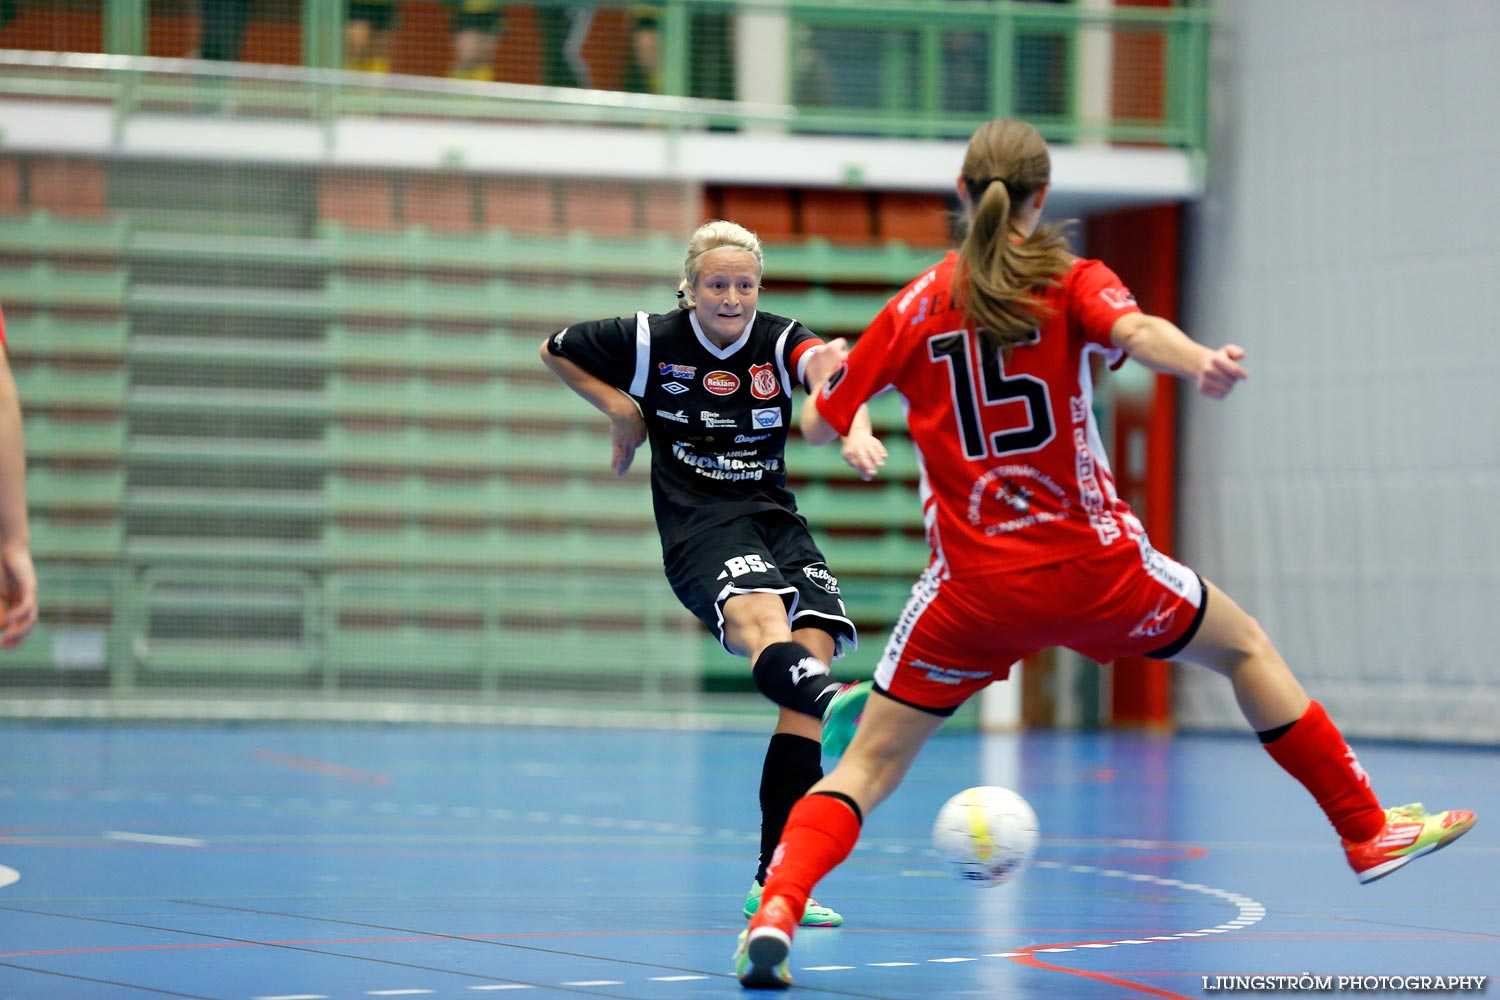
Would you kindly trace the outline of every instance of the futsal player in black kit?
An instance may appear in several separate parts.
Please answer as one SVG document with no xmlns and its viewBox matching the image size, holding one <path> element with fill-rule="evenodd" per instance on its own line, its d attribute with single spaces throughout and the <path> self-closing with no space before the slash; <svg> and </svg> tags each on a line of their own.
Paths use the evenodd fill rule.
<svg viewBox="0 0 1500 1000">
<path fill-rule="evenodd" d="M 758 909 L 765 873 L 792 805 L 822 776 L 821 755 L 842 753 L 868 698 L 870 683 L 844 684 L 833 678 L 828 665 L 858 640 L 837 584 L 786 486 L 785 443 L 793 420 L 792 395 L 810 354 L 823 346 L 821 339 L 794 320 L 756 310 L 764 257 L 757 236 L 735 223 L 719 220 L 702 225 L 689 240 L 676 311 L 578 323 L 558 332 L 542 344 L 541 357 L 552 373 L 612 420 L 612 470 L 623 476 L 642 442 L 651 440 L 653 504 L 667 578 L 678 598 L 731 653 L 748 658 L 758 688 L 782 708 L 767 751 L 760 789 L 762 815 L 760 863 L 743 907 L 747 919 Z M 843 444 L 844 459 L 868 479 L 887 458 L 862 408 Z M 840 926 L 843 916 L 810 900 L 801 921 L 803 926 Z"/>
</svg>

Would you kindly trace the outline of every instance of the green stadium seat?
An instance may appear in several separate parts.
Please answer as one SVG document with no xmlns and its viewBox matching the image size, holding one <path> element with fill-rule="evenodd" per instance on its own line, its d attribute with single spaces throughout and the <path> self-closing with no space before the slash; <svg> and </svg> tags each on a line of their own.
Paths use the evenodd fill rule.
<svg viewBox="0 0 1500 1000">
<path fill-rule="evenodd" d="M 879 577 L 844 576 L 839 578 L 841 594 L 850 617 L 862 627 L 875 626 L 887 630 L 897 620 L 909 597 L 918 575 L 914 574 L 911 578 L 899 576 Z"/>
<path fill-rule="evenodd" d="M 352 517 L 419 517 L 450 519 L 492 520 L 503 507 L 504 484 L 498 477 L 488 476 L 478 482 L 434 480 L 418 475 L 405 475 L 398 479 L 358 477 L 334 473 L 329 477 L 327 485 L 329 507 L 335 516 Z"/>
<path fill-rule="evenodd" d="M 279 288 L 265 289 L 242 286 L 227 287 L 204 285 L 162 285 L 136 284 L 130 288 L 129 303 L 134 310 L 167 315 L 211 315 L 219 320 L 234 318 L 261 320 L 284 318 L 303 320 L 319 320 L 329 316 L 331 304 L 324 292 Z"/>
<path fill-rule="evenodd" d="M 132 386 L 128 395 L 128 409 L 131 414 L 148 414 L 190 416 L 197 413 L 244 416 L 321 418 L 328 416 L 330 405 L 324 393 L 314 390 L 257 388 L 247 389 L 211 386 L 169 385 Z"/>
<path fill-rule="evenodd" d="M 799 510 L 813 525 L 844 528 L 922 529 L 921 507 L 916 491 L 904 482 L 877 480 L 871 483 L 838 488 L 821 481 L 815 481 L 796 490 Z"/>
<path fill-rule="evenodd" d="M 125 450 L 126 424 L 120 414 L 100 414 L 87 420 L 72 414 L 62 415 L 43 412 L 28 412 L 25 417 L 24 432 L 27 454 L 34 459 L 72 459 L 105 460 L 118 459 Z"/>
<path fill-rule="evenodd" d="M 119 508 L 125 492 L 125 473 L 122 467 L 102 468 L 87 466 L 33 464 L 27 474 L 27 499 L 30 506 L 37 510 L 69 510 L 92 509 L 114 510 Z"/>
<path fill-rule="evenodd" d="M 526 338 L 510 335 L 500 328 L 477 333 L 444 333 L 418 326 L 396 331 L 355 331 L 337 324 L 327 330 L 328 353 L 333 362 L 346 370 L 387 368 L 405 371 L 447 369 L 471 373 L 490 372 L 540 372 L 543 367 L 539 357 L 541 338 Z"/>
<path fill-rule="evenodd" d="M 157 373 L 180 371 L 187 379 L 198 380 L 204 370 L 244 368 L 260 371 L 272 366 L 278 370 L 306 369 L 321 370 L 330 366 L 329 352 L 321 343 L 265 337 L 253 339 L 208 337 L 196 335 L 174 336 L 135 334 L 130 340 L 127 356 L 131 363 L 149 362 Z"/>
<path fill-rule="evenodd" d="M 122 522 L 116 518 L 95 519 L 62 518 L 49 513 L 32 513 L 30 520 L 33 555 L 38 562 L 69 560 L 82 562 L 111 563 L 117 560 L 123 552 L 125 535 Z"/>
<path fill-rule="evenodd" d="M 890 299 L 890 294 L 876 295 L 861 292 L 847 293 L 836 292 L 824 287 L 816 287 L 800 292 L 779 291 L 769 283 L 760 300 L 765 309 L 797 320 L 826 339 L 836 335 L 861 332 Z"/>
<path fill-rule="evenodd" d="M 86 368 L 40 363 L 16 367 L 14 374 L 23 408 L 28 412 L 37 409 L 68 410 L 119 410 L 125 403 L 129 374 L 126 367 Z"/>
<path fill-rule="evenodd" d="M 93 662 L 96 651 L 108 661 L 108 629 L 98 625 L 79 625 L 39 620 L 24 643 L 0 656 L 0 674 L 44 673 L 48 683 L 54 683 L 61 668 L 76 674 L 91 669 L 103 669 L 104 664 Z"/>
<path fill-rule="evenodd" d="M 493 669 L 500 650 L 497 630 L 442 628 L 408 623 L 383 627 L 338 627 L 330 630 L 326 643 L 327 670 L 334 684 L 348 683 L 350 674 L 382 672 L 403 674 L 410 678 L 404 686 L 408 694 L 418 692 L 425 677 L 430 682 L 437 673 L 458 673 L 473 676 L 477 688 L 481 675 Z"/>
<path fill-rule="evenodd" d="M 547 529 L 538 526 L 486 525 L 480 530 L 444 530 L 417 523 L 399 522 L 384 526 L 337 522 L 325 528 L 325 537 L 334 565 L 345 568 L 418 566 L 487 569 L 565 567 L 577 572 L 635 570 L 661 572 L 661 553 L 655 528 L 621 533 L 570 525 Z"/>
<path fill-rule="evenodd" d="M 10 357 L 17 360 L 30 359 L 62 360 L 69 359 L 95 359 L 118 360 L 124 357 L 129 325 L 122 321 L 84 321 L 59 319 L 50 313 L 38 313 L 24 317 L 7 317 L 5 334 Z"/>
<path fill-rule="evenodd" d="M 115 609 L 124 571 L 117 567 L 49 561 L 38 566 L 39 593 L 43 596 L 41 607 L 41 619 L 57 622 L 73 617 L 107 621 Z"/>
<path fill-rule="evenodd" d="M 60 217 L 44 209 L 37 209 L 25 214 L 14 216 L 0 216 L 0 251 L 17 254 L 84 256 L 117 256 L 123 252 L 129 236 L 129 226 L 126 219 L 119 216 L 101 219 Z"/>
<path fill-rule="evenodd" d="M 519 519 L 654 526 L 654 516 L 649 485 L 640 479 L 572 478 L 558 482 L 530 483 L 512 478 L 500 489 L 497 509 L 506 516 Z"/>
<path fill-rule="evenodd" d="M 931 551 L 924 538 L 893 532 L 878 535 L 860 536 L 822 532 L 817 539 L 831 569 L 842 582 L 847 575 L 886 576 L 914 581 L 930 560 Z"/>
<path fill-rule="evenodd" d="M 258 518 L 275 524 L 324 517 L 328 514 L 328 504 L 320 491 L 238 486 L 232 488 L 178 487 L 134 487 L 124 496 L 123 509 L 144 521 L 149 517 L 178 519 L 234 517 L 246 521 Z"/>
<path fill-rule="evenodd" d="M 788 441 L 786 456 L 789 475 L 798 479 L 852 480 L 860 475 L 845 462 L 837 445 L 812 446 L 799 436 Z M 919 473 L 915 450 L 906 437 L 877 435 L 882 437 L 888 452 L 887 463 L 879 473 L 878 481 L 898 480 L 903 481 L 917 480 Z"/>
<path fill-rule="evenodd" d="M 9 305 L 36 308 L 123 308 L 127 299 L 127 274 L 123 268 L 61 268 L 49 262 L 38 262 L 27 266 L 0 265 L 0 300 Z"/>
<path fill-rule="evenodd" d="M 507 436 L 499 429 L 471 430 L 466 428 L 446 430 L 415 424 L 392 426 L 361 426 L 336 423 L 330 425 L 325 435 L 330 462 L 334 467 L 375 468 L 426 468 L 471 471 L 503 467 L 501 454 Z"/>
<path fill-rule="evenodd" d="M 334 416 L 373 419 L 391 418 L 466 421 L 515 421 L 571 423 L 597 414 L 589 405 L 554 380 L 547 378 L 539 363 L 537 381 L 490 377 L 482 380 L 426 378 L 418 375 L 400 377 L 358 378 L 344 372 L 334 372 L 327 381 L 327 391 Z"/>
<path fill-rule="evenodd" d="M 925 269 L 941 259 L 941 252 L 914 248 L 900 241 L 890 240 L 874 246 L 859 246 L 833 242 L 826 238 L 814 236 L 797 243 L 777 243 L 765 247 L 766 277 L 768 282 L 791 280 L 821 285 L 836 283 L 871 284 L 889 284 L 893 294 Z"/>
<path fill-rule="evenodd" d="M 330 463 L 330 450 L 323 440 L 283 440 L 177 435 L 132 435 L 115 453 L 123 452 L 128 463 L 160 466 L 199 467 L 217 472 L 227 468 L 284 470 L 291 469 L 323 469 Z M 27 424 L 28 451 L 32 450 L 32 421 Z M 123 424 L 119 429 L 123 438 Z"/>
<path fill-rule="evenodd" d="M 221 567 L 279 569 L 292 567 L 313 570 L 321 569 L 328 563 L 327 544 L 320 540 L 279 539 L 256 537 L 245 538 L 131 534 L 125 541 L 124 555 L 134 563 L 176 567 L 212 565 Z"/>
</svg>

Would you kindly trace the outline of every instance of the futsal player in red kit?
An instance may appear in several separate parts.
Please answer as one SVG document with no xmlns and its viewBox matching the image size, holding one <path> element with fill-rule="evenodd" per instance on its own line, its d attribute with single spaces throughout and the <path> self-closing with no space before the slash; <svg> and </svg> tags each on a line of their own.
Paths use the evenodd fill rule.
<svg viewBox="0 0 1500 1000">
<path fill-rule="evenodd" d="M 1025 122 L 1001 119 L 981 125 L 969 142 L 957 188 L 970 223 L 963 244 L 893 297 L 850 350 L 839 340 L 810 362 L 800 425 L 810 441 L 824 444 L 846 430 L 857 408 L 888 387 L 901 394 L 921 466 L 924 521 L 933 555 L 888 640 L 861 723 L 841 761 L 794 806 L 770 867 L 760 908 L 741 940 L 735 971 L 746 988 L 783 988 L 791 983 L 787 960 L 798 914 L 815 884 L 846 858 L 858 839 L 863 819 L 894 791 L 926 741 L 965 700 L 1008 674 L 1010 664 L 1050 646 L 1065 646 L 1099 662 L 1140 655 L 1200 664 L 1228 678 L 1243 713 L 1273 759 L 1307 788 L 1327 815 L 1360 882 L 1373 881 L 1464 834 L 1475 822 L 1469 811 L 1426 812 L 1419 804 L 1382 809 L 1363 769 L 1322 707 L 1307 695 L 1256 620 L 1199 574 L 1152 548 L 1140 522 L 1116 492 L 1093 414 L 1090 358 L 1099 355 L 1116 365 L 1127 359 L 1192 382 L 1205 397 L 1223 398 L 1246 376 L 1241 347 L 1203 347 L 1166 319 L 1145 314 L 1106 263 L 1073 257 L 1061 232 L 1039 222 L 1050 182 L 1050 160 L 1044 139 Z"/>
</svg>

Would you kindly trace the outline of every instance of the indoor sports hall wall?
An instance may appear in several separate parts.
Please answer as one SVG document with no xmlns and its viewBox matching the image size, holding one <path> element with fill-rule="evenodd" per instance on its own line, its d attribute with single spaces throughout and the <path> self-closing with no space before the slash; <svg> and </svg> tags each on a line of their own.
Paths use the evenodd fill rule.
<svg viewBox="0 0 1500 1000">
<path fill-rule="evenodd" d="M 1264 623 L 1304 683 L 1355 734 L 1491 742 L 1500 739 L 1500 659 L 1495 656 L 1496 609 L 1500 607 L 1500 527 L 1488 506 L 1500 483 L 1500 353 L 1495 343 L 1493 290 L 1500 261 L 1500 206 L 1493 194 L 1500 110 L 1500 8 L 1485 2 L 1452 2 L 1416 9 L 1396 0 L 1221 2 L 1212 69 L 1214 165 L 1206 199 L 1193 213 L 1195 240 L 1186 287 L 1188 329 L 1210 342 L 1234 341 L 1246 347 L 1251 378 L 1225 403 L 1184 397 L 1178 544 L 1187 560 L 1222 585 Z M 1238 728 L 1239 718 L 1221 682 L 1185 670 L 1179 676 L 1179 718 L 1188 725 Z"/>
</svg>

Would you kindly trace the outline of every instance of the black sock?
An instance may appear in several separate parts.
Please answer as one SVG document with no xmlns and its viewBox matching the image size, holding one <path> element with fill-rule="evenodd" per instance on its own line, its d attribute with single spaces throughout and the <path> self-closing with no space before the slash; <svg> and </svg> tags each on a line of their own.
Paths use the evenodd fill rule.
<svg viewBox="0 0 1500 1000">
<path fill-rule="evenodd" d="M 828 699 L 842 684 L 832 677 L 828 667 L 800 643 L 788 641 L 771 644 L 766 647 L 754 663 L 753 675 L 758 688 L 766 697 L 781 707 L 821 720 Z"/>
<path fill-rule="evenodd" d="M 1257 736 L 1263 745 L 1272 743 L 1279 739 L 1292 729 L 1296 721 L 1269 730 L 1257 732 Z"/>
<path fill-rule="evenodd" d="M 818 741 L 789 733 L 772 734 L 764 762 L 759 794 L 762 815 L 760 860 L 755 878 L 757 882 L 764 883 L 767 867 L 779 842 L 789 814 L 794 805 L 823 775 L 821 764 L 821 746 Z"/>
</svg>

